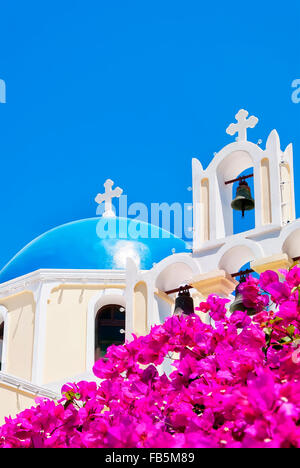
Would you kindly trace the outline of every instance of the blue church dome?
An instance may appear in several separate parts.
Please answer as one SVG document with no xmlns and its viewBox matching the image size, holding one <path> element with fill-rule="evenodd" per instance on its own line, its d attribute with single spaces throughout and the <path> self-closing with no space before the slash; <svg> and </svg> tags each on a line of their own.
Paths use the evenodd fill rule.
<svg viewBox="0 0 300 468">
<path fill-rule="evenodd" d="M 40 269 L 124 269 L 128 257 L 133 258 L 140 269 L 150 269 L 153 265 L 174 252 L 187 252 L 186 243 L 181 239 L 158 227 L 141 221 L 125 218 L 103 218 L 98 217 L 76 221 L 62 225 L 50 230 L 33 240 L 11 259 L 0 272 L 0 283 L 4 282 Z"/>
</svg>

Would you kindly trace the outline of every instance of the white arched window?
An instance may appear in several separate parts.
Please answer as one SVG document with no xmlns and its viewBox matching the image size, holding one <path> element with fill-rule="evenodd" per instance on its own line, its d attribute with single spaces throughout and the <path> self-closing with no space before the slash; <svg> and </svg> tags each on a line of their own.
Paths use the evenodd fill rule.
<svg viewBox="0 0 300 468">
<path fill-rule="evenodd" d="M 124 344 L 125 338 L 125 308 L 118 304 L 108 304 L 100 308 L 96 314 L 95 323 L 95 361 L 105 356 L 108 347 L 112 345 L 120 345 Z"/>
<path fill-rule="evenodd" d="M 90 301 L 88 306 L 87 325 L 86 362 L 86 371 L 90 373 L 96 360 L 105 356 L 106 350 L 111 344 L 124 344 L 125 340 L 126 314 L 125 310 L 126 304 L 124 293 L 124 288 L 111 288 L 109 287 L 98 292 Z"/>
</svg>

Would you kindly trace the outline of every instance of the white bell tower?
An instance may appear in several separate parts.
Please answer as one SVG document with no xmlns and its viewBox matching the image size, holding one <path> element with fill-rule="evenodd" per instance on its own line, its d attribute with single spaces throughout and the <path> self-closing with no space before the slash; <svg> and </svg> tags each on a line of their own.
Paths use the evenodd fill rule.
<svg viewBox="0 0 300 468">
<path fill-rule="evenodd" d="M 235 115 L 237 122 L 230 124 L 226 131 L 231 135 L 238 134 L 236 140 L 219 151 L 205 171 L 198 159 L 193 159 L 192 163 L 193 181 L 193 212 L 194 228 L 193 249 L 194 253 L 213 248 L 229 237 L 233 236 L 233 214 L 231 206 L 232 196 L 232 184 L 225 184 L 225 182 L 236 178 L 246 169 L 253 168 L 255 208 L 255 229 L 234 235 L 245 238 L 250 237 L 258 239 L 262 236 L 266 237 L 267 233 L 278 230 L 295 220 L 294 184 L 293 167 L 293 152 L 291 143 L 284 151 L 281 150 L 279 137 L 275 129 L 268 137 L 265 149 L 247 140 L 247 128 L 253 128 L 259 120 L 253 116 L 247 118 L 248 112 L 242 109 Z"/>
</svg>

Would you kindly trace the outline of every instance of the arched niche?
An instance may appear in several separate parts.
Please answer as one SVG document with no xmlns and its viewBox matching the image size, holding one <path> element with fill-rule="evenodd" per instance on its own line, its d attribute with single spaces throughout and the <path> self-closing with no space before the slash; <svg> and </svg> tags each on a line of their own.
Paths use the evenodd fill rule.
<svg viewBox="0 0 300 468">
<path fill-rule="evenodd" d="M 284 224 L 290 222 L 294 219 L 293 212 L 293 198 L 292 189 L 291 172 L 290 167 L 288 163 L 285 163 L 280 165 L 280 178 L 282 182 L 281 188 L 282 210 L 282 221 Z"/>
<path fill-rule="evenodd" d="M 163 297 L 159 295 L 155 295 L 155 299 L 156 305 L 158 311 L 159 323 L 162 324 L 164 323 L 166 319 L 172 315 L 174 307 L 174 303 L 172 301 L 168 301 Z"/>
<path fill-rule="evenodd" d="M 134 297 L 133 320 L 133 332 L 139 336 L 147 334 L 147 307 L 148 297 L 147 286 L 145 282 L 141 281 L 135 285 L 134 290 Z"/>
<path fill-rule="evenodd" d="M 208 177 L 201 180 L 200 197 L 200 236 L 201 242 L 207 242 L 210 238 L 210 215 L 209 211 L 210 207 L 209 181 Z"/>
<path fill-rule="evenodd" d="M 261 221 L 262 225 L 272 224 L 272 217 L 271 194 L 270 175 L 269 158 L 263 158 L 260 163 L 261 185 Z"/>
</svg>

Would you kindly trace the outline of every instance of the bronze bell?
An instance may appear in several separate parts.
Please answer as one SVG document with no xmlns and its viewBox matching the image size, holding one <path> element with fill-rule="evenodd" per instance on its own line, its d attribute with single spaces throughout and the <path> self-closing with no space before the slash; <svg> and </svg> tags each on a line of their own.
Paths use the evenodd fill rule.
<svg viewBox="0 0 300 468">
<path fill-rule="evenodd" d="M 235 289 L 235 299 L 231 304 L 229 309 L 231 313 L 235 312 L 236 311 L 246 311 L 248 316 L 252 316 L 256 314 L 256 310 L 252 308 L 246 308 L 243 302 L 243 297 L 239 290 L 241 283 L 245 281 L 245 277 L 241 278 L 240 282 Z"/>
<path fill-rule="evenodd" d="M 254 209 L 255 203 L 254 204 L 254 199 L 252 198 L 250 188 L 247 183 L 243 178 L 242 181 L 241 179 L 237 188 L 236 196 L 233 201 L 232 200 L 231 206 L 234 210 L 241 211 L 242 213 L 242 217 L 244 217 L 244 213 L 246 210 L 250 210 Z"/>
<path fill-rule="evenodd" d="M 194 313 L 194 306 L 193 299 L 190 295 L 189 290 L 187 286 L 184 286 L 179 288 L 179 292 L 177 297 L 175 303 L 174 315 L 190 315 Z"/>
</svg>

